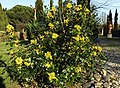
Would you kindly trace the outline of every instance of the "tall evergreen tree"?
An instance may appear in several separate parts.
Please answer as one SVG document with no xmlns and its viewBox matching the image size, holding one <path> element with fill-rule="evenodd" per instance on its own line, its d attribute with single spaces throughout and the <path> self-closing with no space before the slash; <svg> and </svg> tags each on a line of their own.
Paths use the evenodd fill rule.
<svg viewBox="0 0 120 88">
<path fill-rule="evenodd" d="M 37 20 L 41 20 L 42 16 L 43 8 L 43 1 L 41 0 L 36 0 L 35 5 L 36 10 Z"/>
<path fill-rule="evenodd" d="M 111 24 L 112 24 L 112 14 L 111 10 L 109 11 L 109 15 L 108 19 Z"/>
<path fill-rule="evenodd" d="M 8 19 L 7 18 L 5 10 L 4 12 L 1 4 L 0 2 L 0 31 L 5 31 L 5 29 L 8 23 Z"/>
<path fill-rule="evenodd" d="M 50 0 L 50 10 L 52 8 L 53 4 L 53 0 Z"/>
<path fill-rule="evenodd" d="M 117 8 L 115 12 L 114 23 L 114 30 L 117 30 L 118 26 L 118 17 Z"/>
</svg>

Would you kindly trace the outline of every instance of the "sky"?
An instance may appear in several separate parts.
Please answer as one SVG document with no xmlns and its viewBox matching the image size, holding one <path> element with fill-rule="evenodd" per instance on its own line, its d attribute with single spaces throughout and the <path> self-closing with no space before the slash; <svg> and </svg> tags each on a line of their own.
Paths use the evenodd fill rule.
<svg viewBox="0 0 120 88">
<path fill-rule="evenodd" d="M 118 18 L 119 18 L 118 21 L 120 24 L 120 19 L 119 21 L 120 17 L 119 19 L 120 15 L 120 0 L 91 0 L 91 3 L 97 5 L 95 6 L 102 7 L 98 9 L 99 16 L 101 17 L 105 16 L 105 17 L 109 14 L 109 10 L 111 10 L 113 14 L 113 19 L 114 21 L 114 16 L 116 8 L 118 11 L 118 15 L 119 13 Z M 37 0 L 0 0 L 0 4 L 1 3 L 3 8 L 11 9 L 13 7 L 18 4 L 20 5 L 31 6 L 31 4 L 33 8 L 35 5 L 35 1 Z M 44 4 L 47 5 L 49 4 L 49 0 L 43 0 Z M 54 0 L 54 5 L 57 5 L 58 1 L 57 3 L 58 0 Z M 74 2 L 77 0 L 73 0 Z"/>
</svg>

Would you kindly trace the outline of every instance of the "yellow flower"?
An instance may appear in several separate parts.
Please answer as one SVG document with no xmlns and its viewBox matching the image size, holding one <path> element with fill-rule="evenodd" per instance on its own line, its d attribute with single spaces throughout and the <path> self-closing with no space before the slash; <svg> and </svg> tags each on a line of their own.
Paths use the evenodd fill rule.
<svg viewBox="0 0 120 88">
<path fill-rule="evenodd" d="M 39 53 L 39 49 L 35 49 L 35 51 L 38 55 Z"/>
<path fill-rule="evenodd" d="M 77 5 L 76 7 L 75 5 L 75 10 L 78 11 L 82 10 L 82 5 Z"/>
<path fill-rule="evenodd" d="M 91 65 L 88 61 L 87 64 L 90 68 L 91 66 Z"/>
<path fill-rule="evenodd" d="M 52 82 L 54 80 L 52 79 L 59 80 L 55 77 L 55 73 L 53 72 L 49 73 L 48 72 L 49 77 L 49 81 Z"/>
<path fill-rule="evenodd" d="M 11 38 L 15 35 L 14 32 L 10 32 L 9 35 L 10 39 Z"/>
<path fill-rule="evenodd" d="M 15 41 L 14 42 L 14 46 L 17 47 L 18 47 L 18 45 L 19 41 L 17 40 Z"/>
<path fill-rule="evenodd" d="M 69 9 L 72 8 L 72 4 L 70 3 L 68 3 L 66 7 Z"/>
<path fill-rule="evenodd" d="M 80 39 L 80 36 L 78 35 L 75 37 L 71 37 L 77 41 L 81 40 Z"/>
<path fill-rule="evenodd" d="M 64 22 L 67 26 L 68 25 L 69 19 L 65 19 Z"/>
<path fill-rule="evenodd" d="M 81 48 L 82 53 L 84 53 L 86 49 L 85 48 Z"/>
<path fill-rule="evenodd" d="M 91 55 L 96 56 L 97 56 L 96 50 L 95 52 L 94 50 L 91 54 Z"/>
<path fill-rule="evenodd" d="M 31 59 L 29 58 L 27 59 L 26 60 L 25 58 L 24 63 L 27 67 L 31 65 Z"/>
<path fill-rule="evenodd" d="M 11 32 L 14 31 L 14 27 L 12 25 L 8 24 L 6 28 L 7 30 L 7 32 Z"/>
<path fill-rule="evenodd" d="M 87 7 L 85 10 L 86 13 L 90 13 L 90 11 Z"/>
<path fill-rule="evenodd" d="M 44 40 L 44 36 L 43 35 L 39 37 L 41 38 L 39 39 Z"/>
<path fill-rule="evenodd" d="M 46 68 L 50 68 L 52 64 L 52 61 L 51 63 L 47 62 L 45 65 Z"/>
<path fill-rule="evenodd" d="M 98 50 L 100 53 L 102 50 L 103 49 L 99 46 L 92 46 L 91 50 Z"/>
<path fill-rule="evenodd" d="M 85 37 L 83 36 L 79 38 L 81 39 L 80 40 L 83 42 L 85 42 Z"/>
<path fill-rule="evenodd" d="M 54 33 L 52 33 L 52 38 L 55 39 L 59 36 L 58 34 Z"/>
<path fill-rule="evenodd" d="M 20 57 L 17 57 L 17 59 L 15 61 L 17 65 L 21 65 L 23 61 L 24 60 Z"/>
<path fill-rule="evenodd" d="M 43 35 L 39 37 L 42 39 L 45 37 Z"/>
<path fill-rule="evenodd" d="M 74 24 L 74 28 L 78 30 L 82 29 L 81 28 L 80 25 L 76 24 L 75 26 Z"/>
<path fill-rule="evenodd" d="M 33 44 L 36 44 L 37 42 L 37 40 L 35 39 L 30 41 L 32 45 Z"/>
<path fill-rule="evenodd" d="M 81 68 L 82 67 L 78 66 L 76 68 L 75 66 L 75 71 L 76 73 L 81 72 Z"/>
<path fill-rule="evenodd" d="M 102 49 L 99 45 L 97 48 L 100 53 L 102 50 Z"/>
<path fill-rule="evenodd" d="M 51 12 L 48 12 L 47 14 L 47 18 L 53 18 L 54 17 Z"/>
<path fill-rule="evenodd" d="M 47 51 L 49 52 L 45 53 L 45 55 L 43 55 L 47 58 L 45 59 L 51 59 L 52 61 L 52 57 L 51 52 Z"/>
<path fill-rule="evenodd" d="M 53 6 L 51 10 L 54 14 L 56 12 L 56 8 Z"/>
<path fill-rule="evenodd" d="M 48 35 L 49 33 L 49 31 L 44 32 L 45 35 Z"/>
<path fill-rule="evenodd" d="M 24 63 L 27 67 L 31 65 L 30 64 L 32 63 L 28 62 L 25 61 Z"/>
<path fill-rule="evenodd" d="M 53 29 L 54 27 L 55 26 L 51 23 L 50 23 L 47 25 L 51 28 L 49 29 Z"/>
</svg>

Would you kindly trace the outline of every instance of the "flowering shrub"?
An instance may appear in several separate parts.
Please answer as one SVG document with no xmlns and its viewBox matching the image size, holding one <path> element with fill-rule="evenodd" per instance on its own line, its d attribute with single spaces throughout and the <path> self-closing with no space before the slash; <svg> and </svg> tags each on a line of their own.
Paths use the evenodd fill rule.
<svg viewBox="0 0 120 88">
<path fill-rule="evenodd" d="M 30 44 L 20 46 L 19 41 L 11 43 L 14 45 L 19 45 L 14 49 L 10 50 L 11 57 L 12 63 L 10 66 L 8 66 L 7 70 L 12 80 L 17 80 L 22 86 L 26 86 L 28 87 L 34 84 L 35 84 L 35 86 L 43 87 L 47 87 L 51 86 L 56 87 L 64 87 L 68 85 L 74 85 L 78 83 L 82 83 L 84 78 L 89 78 L 86 80 L 90 80 L 90 73 L 94 72 L 96 68 L 97 65 L 101 65 L 102 60 L 99 57 L 101 56 L 101 52 L 102 50 L 100 46 L 95 45 L 91 42 L 92 30 L 94 27 L 94 21 L 92 20 L 96 20 L 90 15 L 90 11 L 86 8 L 81 6 L 83 5 L 78 5 L 73 7 L 71 3 L 68 3 L 66 7 L 63 12 L 63 16 L 62 18 L 55 7 L 53 7 L 46 15 L 46 21 L 44 30 L 40 31 L 39 30 L 39 35 L 34 37 L 30 42 Z"/>
</svg>

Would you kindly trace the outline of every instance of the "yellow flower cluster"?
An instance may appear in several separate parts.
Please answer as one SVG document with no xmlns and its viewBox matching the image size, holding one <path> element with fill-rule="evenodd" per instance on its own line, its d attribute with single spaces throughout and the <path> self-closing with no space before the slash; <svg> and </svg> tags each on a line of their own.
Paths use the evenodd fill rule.
<svg viewBox="0 0 120 88">
<path fill-rule="evenodd" d="M 23 61 L 24 60 L 20 57 L 17 57 L 15 61 L 17 65 L 21 65 Z"/>
<path fill-rule="evenodd" d="M 82 5 L 76 5 L 74 9 L 76 10 L 74 11 L 78 11 L 82 10 Z"/>
<path fill-rule="evenodd" d="M 52 33 L 52 38 L 55 39 L 59 36 L 58 34 L 54 33 Z"/>
<path fill-rule="evenodd" d="M 45 31 L 44 34 L 47 35 L 51 32 L 48 31 Z"/>
<path fill-rule="evenodd" d="M 92 51 L 91 53 L 92 54 L 90 55 L 97 56 L 97 52 L 96 51 Z"/>
<path fill-rule="evenodd" d="M 15 41 L 14 42 L 14 46 L 17 47 L 18 47 L 18 45 L 19 41 L 17 40 Z"/>
<path fill-rule="evenodd" d="M 48 12 L 47 14 L 47 18 L 54 18 L 54 17 L 51 12 Z"/>
<path fill-rule="evenodd" d="M 17 65 L 20 65 L 21 66 L 23 62 L 24 64 L 24 65 L 28 66 L 26 67 L 30 66 L 31 62 L 31 59 L 30 58 L 23 60 L 21 57 L 17 57 L 15 61 Z"/>
<path fill-rule="evenodd" d="M 55 73 L 53 72 L 49 73 L 48 72 L 49 77 L 49 81 L 52 82 L 55 78 L 55 80 L 59 80 L 55 77 Z"/>
<path fill-rule="evenodd" d="M 87 7 L 85 10 L 85 11 L 87 14 L 91 12 L 90 11 Z"/>
<path fill-rule="evenodd" d="M 10 38 L 11 38 L 15 35 L 14 32 L 14 27 L 12 25 L 8 24 L 6 28 Z"/>
<path fill-rule="evenodd" d="M 85 40 L 84 36 L 80 37 L 82 36 L 78 35 L 75 37 L 71 37 L 77 41 L 80 41 L 85 42 Z"/>
<path fill-rule="evenodd" d="M 98 50 L 100 53 L 102 50 L 103 49 L 99 46 L 92 46 L 91 50 Z"/>
<path fill-rule="evenodd" d="M 44 35 L 40 36 L 40 38 L 43 42 L 44 39 L 44 36 L 42 36 Z"/>
<path fill-rule="evenodd" d="M 39 49 L 35 49 L 36 54 L 39 54 Z"/>
<path fill-rule="evenodd" d="M 75 26 L 74 24 L 74 28 L 78 30 L 78 31 L 81 29 L 80 25 L 76 24 Z"/>
<path fill-rule="evenodd" d="M 54 27 L 55 26 L 51 23 L 50 23 L 47 25 L 51 28 L 49 29 L 53 29 Z"/>
<path fill-rule="evenodd" d="M 26 60 L 25 58 L 24 63 L 27 67 L 31 65 L 31 59 L 29 58 L 27 59 Z"/>
<path fill-rule="evenodd" d="M 51 59 L 52 61 L 52 57 L 51 52 L 47 51 L 49 52 L 45 53 L 45 55 L 44 55 L 46 59 Z"/>
<path fill-rule="evenodd" d="M 46 68 L 50 68 L 52 65 L 52 61 L 51 63 L 47 62 L 45 65 Z"/>
<path fill-rule="evenodd" d="M 81 67 L 80 66 L 76 66 L 78 67 L 75 67 L 75 72 L 77 73 L 82 71 Z"/>
<path fill-rule="evenodd" d="M 14 27 L 12 25 L 8 24 L 6 28 L 7 30 L 7 32 L 13 32 L 14 31 Z"/>
<path fill-rule="evenodd" d="M 64 25 L 65 23 L 67 27 L 68 26 L 69 20 L 70 19 L 65 19 L 64 21 Z"/>
<path fill-rule="evenodd" d="M 55 7 L 53 6 L 51 10 L 55 15 L 56 10 L 57 11 Z"/>
<path fill-rule="evenodd" d="M 37 42 L 37 40 L 35 39 L 33 39 L 31 40 L 30 41 L 31 44 L 36 44 Z"/>
<path fill-rule="evenodd" d="M 69 9 L 72 8 L 72 4 L 70 3 L 68 3 L 66 7 L 67 8 Z"/>
</svg>

